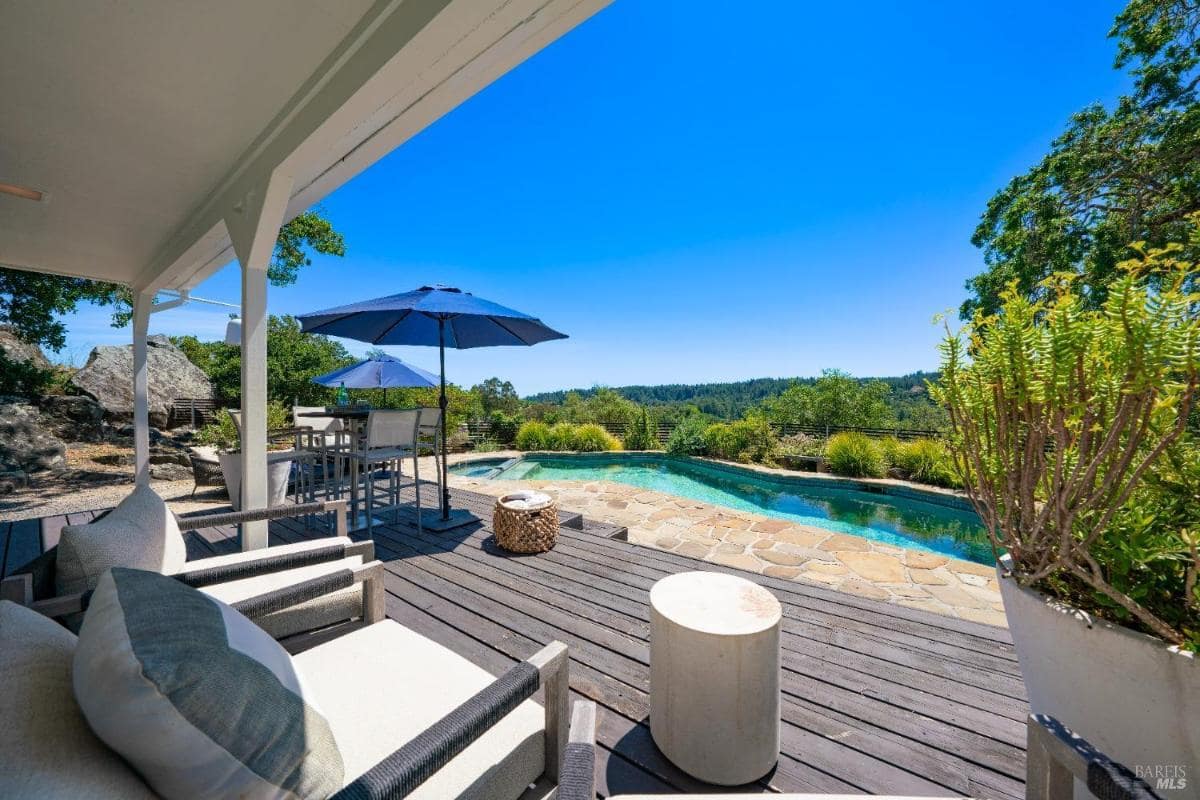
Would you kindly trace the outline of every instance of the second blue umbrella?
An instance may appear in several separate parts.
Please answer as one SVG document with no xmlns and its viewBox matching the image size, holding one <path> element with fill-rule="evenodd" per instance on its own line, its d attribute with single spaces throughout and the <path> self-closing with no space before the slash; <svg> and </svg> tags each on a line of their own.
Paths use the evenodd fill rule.
<svg viewBox="0 0 1200 800">
<path fill-rule="evenodd" d="M 312 378 L 313 382 L 323 386 L 334 388 L 341 386 L 352 389 L 383 389 L 385 398 L 387 388 L 421 388 L 436 387 L 439 381 L 438 377 L 424 370 L 387 355 L 380 355 L 334 371 Z"/>
</svg>

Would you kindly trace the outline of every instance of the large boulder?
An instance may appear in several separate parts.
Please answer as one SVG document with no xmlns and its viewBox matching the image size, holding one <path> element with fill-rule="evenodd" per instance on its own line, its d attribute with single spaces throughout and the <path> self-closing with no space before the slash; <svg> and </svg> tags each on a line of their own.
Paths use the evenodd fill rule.
<svg viewBox="0 0 1200 800">
<path fill-rule="evenodd" d="M 19 362 L 30 361 L 36 367 L 43 369 L 50 369 L 52 365 L 39 347 L 20 338 L 12 327 L 7 325 L 0 325 L 0 349 L 10 361 Z"/>
<path fill-rule="evenodd" d="M 162 428 L 167 426 L 171 404 L 179 398 L 212 399 L 213 388 L 206 375 L 187 359 L 186 355 L 165 337 L 156 335 L 148 338 L 148 398 L 151 425 Z M 132 345 L 120 346 L 97 346 L 91 353 L 86 365 L 71 378 L 71 385 L 99 402 L 108 418 L 114 420 L 130 420 L 133 412 L 133 358 Z"/>
<path fill-rule="evenodd" d="M 101 442 L 105 436 L 104 423 L 104 409 L 97 401 L 88 396 L 48 395 L 39 400 L 43 423 L 47 430 L 57 437 L 68 442 Z"/>
<path fill-rule="evenodd" d="M 0 473 L 25 473 L 64 468 L 66 464 L 66 449 L 64 443 L 46 430 L 37 407 L 17 399 L 0 397 Z"/>
</svg>

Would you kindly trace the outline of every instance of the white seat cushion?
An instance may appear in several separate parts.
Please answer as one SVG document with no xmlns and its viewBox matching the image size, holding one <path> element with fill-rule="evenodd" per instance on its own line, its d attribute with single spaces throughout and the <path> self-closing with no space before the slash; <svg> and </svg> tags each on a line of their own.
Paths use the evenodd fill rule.
<svg viewBox="0 0 1200 800">
<path fill-rule="evenodd" d="M 357 584 L 349 588 L 327 594 L 313 600 L 263 616 L 254 621 L 274 638 L 278 639 L 348 621 L 362 615 L 362 584 Z M 344 569 L 353 569 L 363 564 L 361 556 L 353 556 L 344 559 L 202 587 L 200 591 L 231 605 L 243 600 Z"/>
<path fill-rule="evenodd" d="M 493 681 L 495 677 L 446 648 L 388 619 L 345 635 L 293 657 L 293 662 L 319 706 L 324 710 L 343 758 L 348 784 Z M 447 800 L 451 798 L 501 800 L 518 798 L 544 771 L 544 710 L 537 703 L 527 700 L 409 795 L 410 800 Z"/>
<path fill-rule="evenodd" d="M 74 699 L 71 682 L 71 664 L 77 637 L 47 617 L 12 602 L 0 601 L 0 671 L 3 687 L 0 696 L 0 797 L 70 799 L 87 797 L 102 800 L 146 800 L 157 797 L 125 762 L 93 734 Z"/>
<path fill-rule="evenodd" d="M 87 611 L 73 659 L 74 696 L 95 734 L 130 763 L 156 792 L 168 798 L 280 797 L 325 799 L 343 784 L 343 764 L 327 720 L 313 702 L 287 653 L 268 634 L 230 607 L 173 579 L 146 571 L 115 568 L 101 577 Z"/>
<path fill-rule="evenodd" d="M 149 486 L 139 486 L 103 518 L 84 525 L 69 525 L 62 528 L 56 556 L 56 590 L 58 595 L 74 594 L 94 589 L 101 575 L 114 565 L 169 574 L 183 570 L 186 560 L 186 546 L 174 516 L 161 498 Z"/>
</svg>

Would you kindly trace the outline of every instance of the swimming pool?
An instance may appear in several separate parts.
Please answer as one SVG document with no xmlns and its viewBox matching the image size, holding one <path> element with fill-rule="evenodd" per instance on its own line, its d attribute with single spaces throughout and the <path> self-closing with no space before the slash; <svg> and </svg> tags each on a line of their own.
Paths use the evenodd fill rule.
<svg viewBox="0 0 1200 800">
<path fill-rule="evenodd" d="M 979 517 L 959 498 L 925 493 L 899 486 L 872 484 L 856 480 L 764 475 L 734 466 L 670 456 L 636 454 L 535 455 L 512 459 L 483 459 L 450 466 L 453 473 L 484 479 L 529 480 L 611 481 L 858 536 L 901 547 L 922 550 L 987 564 L 995 562 Z"/>
</svg>

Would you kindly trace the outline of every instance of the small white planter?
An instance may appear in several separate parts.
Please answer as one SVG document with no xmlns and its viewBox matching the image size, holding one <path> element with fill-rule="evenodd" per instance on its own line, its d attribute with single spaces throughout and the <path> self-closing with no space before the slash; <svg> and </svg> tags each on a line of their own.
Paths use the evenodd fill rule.
<svg viewBox="0 0 1200 800">
<path fill-rule="evenodd" d="M 277 460 L 269 462 L 267 466 L 268 480 L 268 493 L 267 502 L 269 507 L 283 504 L 286 500 L 292 460 Z M 235 510 L 241 510 L 240 488 L 241 484 L 241 465 L 240 454 L 235 452 L 221 452 L 218 457 L 231 504 Z"/>
<path fill-rule="evenodd" d="M 1008 575 L 1006 557 L 997 569 L 1001 594 L 1032 711 L 1051 715 L 1113 759 L 1134 771 L 1149 772 L 1148 784 L 1155 787 L 1155 768 L 1174 770 L 1177 777 L 1186 776 L 1189 789 L 1200 784 L 1200 664 L 1191 652 L 1183 652 L 1159 639 L 1096 618 L 1022 586 Z"/>
</svg>

